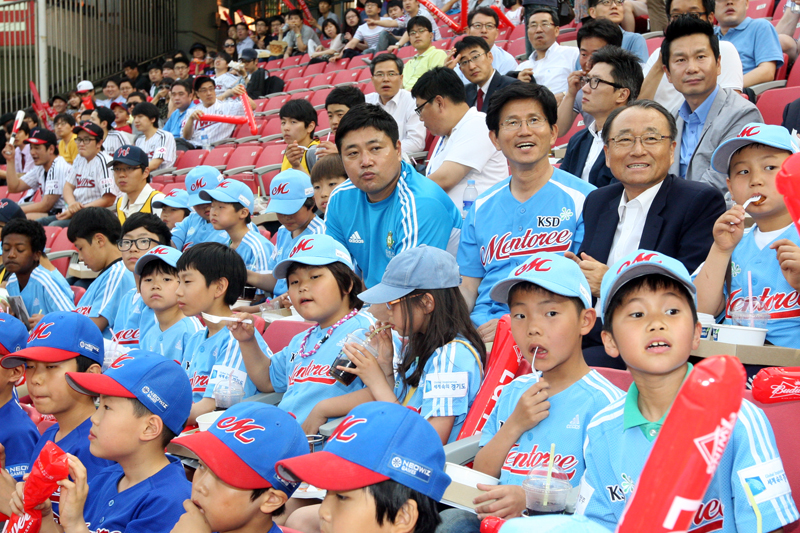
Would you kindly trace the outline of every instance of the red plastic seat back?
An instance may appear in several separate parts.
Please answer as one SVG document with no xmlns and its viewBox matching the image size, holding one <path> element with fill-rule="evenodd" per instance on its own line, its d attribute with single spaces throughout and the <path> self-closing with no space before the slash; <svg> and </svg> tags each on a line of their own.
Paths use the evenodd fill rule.
<svg viewBox="0 0 800 533">
<path fill-rule="evenodd" d="M 269 325 L 263 335 L 264 340 L 273 352 L 276 353 L 286 347 L 292 339 L 298 334 L 305 331 L 310 328 L 312 324 L 305 322 L 285 320 L 278 320 Z"/>
</svg>

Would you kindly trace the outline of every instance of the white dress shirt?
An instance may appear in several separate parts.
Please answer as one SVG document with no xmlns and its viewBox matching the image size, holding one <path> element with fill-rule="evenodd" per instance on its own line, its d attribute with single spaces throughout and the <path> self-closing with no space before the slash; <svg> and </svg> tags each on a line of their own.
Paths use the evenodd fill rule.
<svg viewBox="0 0 800 533">
<path fill-rule="evenodd" d="M 602 130 L 598 132 L 595 129 L 595 124 L 593 121 L 587 128 L 592 138 L 592 143 L 583 169 L 581 175 L 581 179 L 588 182 L 589 180 L 590 173 L 598 157 L 602 155 L 604 144 L 602 138 Z"/>
<path fill-rule="evenodd" d="M 568 85 L 567 79 L 579 58 L 579 51 L 577 47 L 567 46 L 561 46 L 558 42 L 554 42 L 546 52 L 544 57 L 537 60 L 535 50 L 527 60 L 519 64 L 516 70 L 521 71 L 530 67 L 537 83 L 547 87 L 555 94 L 566 92 Z"/>
<path fill-rule="evenodd" d="M 626 255 L 638 249 L 647 215 L 655 197 L 663 184 L 663 180 L 657 184 L 647 189 L 632 200 L 628 200 L 627 193 L 623 192 L 618 209 L 619 215 L 619 221 L 609 254 L 608 265 L 612 265 Z"/>
<path fill-rule="evenodd" d="M 415 111 L 416 103 L 410 92 L 401 88 L 395 96 L 384 105 L 381 101 L 380 96 L 376 91 L 365 96 L 366 103 L 377 105 L 389 113 L 397 122 L 401 144 L 401 149 L 403 153 L 424 151 L 426 132 L 423 124 Z"/>
</svg>

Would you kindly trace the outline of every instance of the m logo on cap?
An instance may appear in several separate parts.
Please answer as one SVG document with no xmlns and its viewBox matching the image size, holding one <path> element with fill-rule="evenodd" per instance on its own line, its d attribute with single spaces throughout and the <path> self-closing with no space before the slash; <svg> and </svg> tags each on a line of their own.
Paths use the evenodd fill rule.
<svg viewBox="0 0 800 533">
<path fill-rule="evenodd" d="M 760 133 L 760 126 L 750 126 L 752 127 L 747 127 L 742 130 L 742 132 L 737 136 L 740 137 L 748 137 L 753 136 L 759 133 Z"/>
<path fill-rule="evenodd" d="M 190 190 L 193 192 L 199 189 L 204 188 L 206 187 L 206 183 L 203 178 L 200 178 L 200 179 L 190 186 Z"/>
<path fill-rule="evenodd" d="M 47 329 L 55 324 L 52 322 L 48 323 L 40 322 L 36 327 L 31 333 L 28 339 L 29 344 L 34 340 L 42 340 L 46 339 L 51 336 L 51 332 Z"/>
<path fill-rule="evenodd" d="M 173 197 L 177 195 L 177 189 L 172 189 L 164 196 L 167 197 Z"/>
<path fill-rule="evenodd" d="M 286 194 L 290 193 L 289 192 L 287 183 L 283 183 L 278 186 L 274 187 L 272 190 L 272 196 Z"/>
<path fill-rule="evenodd" d="M 640 253 L 631 261 L 625 261 L 620 267 L 617 272 L 618 274 L 623 270 L 635 264 L 642 262 L 649 262 L 651 261 L 661 263 L 661 261 L 657 259 L 652 259 L 658 255 L 657 253 Z"/>
<path fill-rule="evenodd" d="M 0 201 L 0 209 L 1 209 L 9 205 L 10 204 L 6 201 Z"/>
<path fill-rule="evenodd" d="M 265 427 L 254 423 L 254 419 L 250 418 L 242 419 L 238 419 L 235 417 L 228 417 L 220 419 L 216 426 L 227 433 L 232 433 L 235 438 L 244 444 L 252 443 L 255 439 L 243 436 L 248 432 L 257 430 L 264 431 Z"/>
<path fill-rule="evenodd" d="M 329 439 L 330 442 L 335 440 L 346 443 L 351 441 L 358 436 L 356 432 L 348 433 L 355 425 L 368 422 L 365 418 L 354 418 L 351 414 L 341 422 L 338 427 L 334 430 Z"/>
<path fill-rule="evenodd" d="M 551 266 L 545 266 L 553 260 L 550 259 L 535 258 L 531 261 L 520 266 L 514 273 L 515 277 L 521 275 L 532 270 L 543 272 L 551 270 Z"/>
<path fill-rule="evenodd" d="M 129 146 L 125 148 L 121 148 L 116 152 L 115 157 L 127 157 L 129 154 L 130 150 Z"/>
<path fill-rule="evenodd" d="M 125 361 L 134 359 L 134 357 L 127 355 L 121 355 L 109 365 L 109 368 L 118 369 L 123 367 Z"/>
<path fill-rule="evenodd" d="M 166 255 L 170 252 L 169 251 L 168 249 L 162 246 L 160 246 L 151 250 L 149 253 L 155 255 Z"/>
<path fill-rule="evenodd" d="M 290 253 L 289 257 L 293 257 L 297 253 L 301 251 L 308 251 L 313 249 L 313 243 L 312 239 L 304 239 L 300 241 L 294 246 Z"/>
<path fill-rule="evenodd" d="M 218 186 L 218 188 L 222 188 L 225 189 L 229 186 L 230 182 L 230 181 L 225 180 L 227 181 L 222 181 Z"/>
</svg>

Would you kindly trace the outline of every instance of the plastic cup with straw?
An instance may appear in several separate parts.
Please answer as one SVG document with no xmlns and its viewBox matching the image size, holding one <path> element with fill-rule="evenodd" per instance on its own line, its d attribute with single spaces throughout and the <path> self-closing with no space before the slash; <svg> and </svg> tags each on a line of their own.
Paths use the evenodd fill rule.
<svg viewBox="0 0 800 533">
<path fill-rule="evenodd" d="M 545 491 L 543 503 L 545 507 L 548 502 L 549 495 L 552 477 L 553 467 L 555 455 L 555 443 L 551 443 L 550 454 L 548 465 L 547 475 L 545 485 Z"/>
</svg>

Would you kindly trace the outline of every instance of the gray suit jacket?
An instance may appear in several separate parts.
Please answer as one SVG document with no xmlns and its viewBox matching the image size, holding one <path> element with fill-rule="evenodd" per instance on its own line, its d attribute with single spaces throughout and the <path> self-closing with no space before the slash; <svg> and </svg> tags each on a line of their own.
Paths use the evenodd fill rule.
<svg viewBox="0 0 800 533">
<path fill-rule="evenodd" d="M 720 88 L 710 109 L 694 153 L 691 157 L 687 171 L 686 180 L 705 182 L 719 189 L 724 195 L 727 191 L 726 174 L 714 171 L 711 166 L 711 158 L 715 149 L 724 141 L 737 135 L 746 123 L 757 122 L 763 122 L 762 116 L 755 105 L 732 89 Z M 674 112 L 677 124 L 677 131 L 675 155 L 675 161 L 668 172 L 680 176 L 680 154 L 682 134 L 685 123 L 678 111 Z"/>
</svg>

